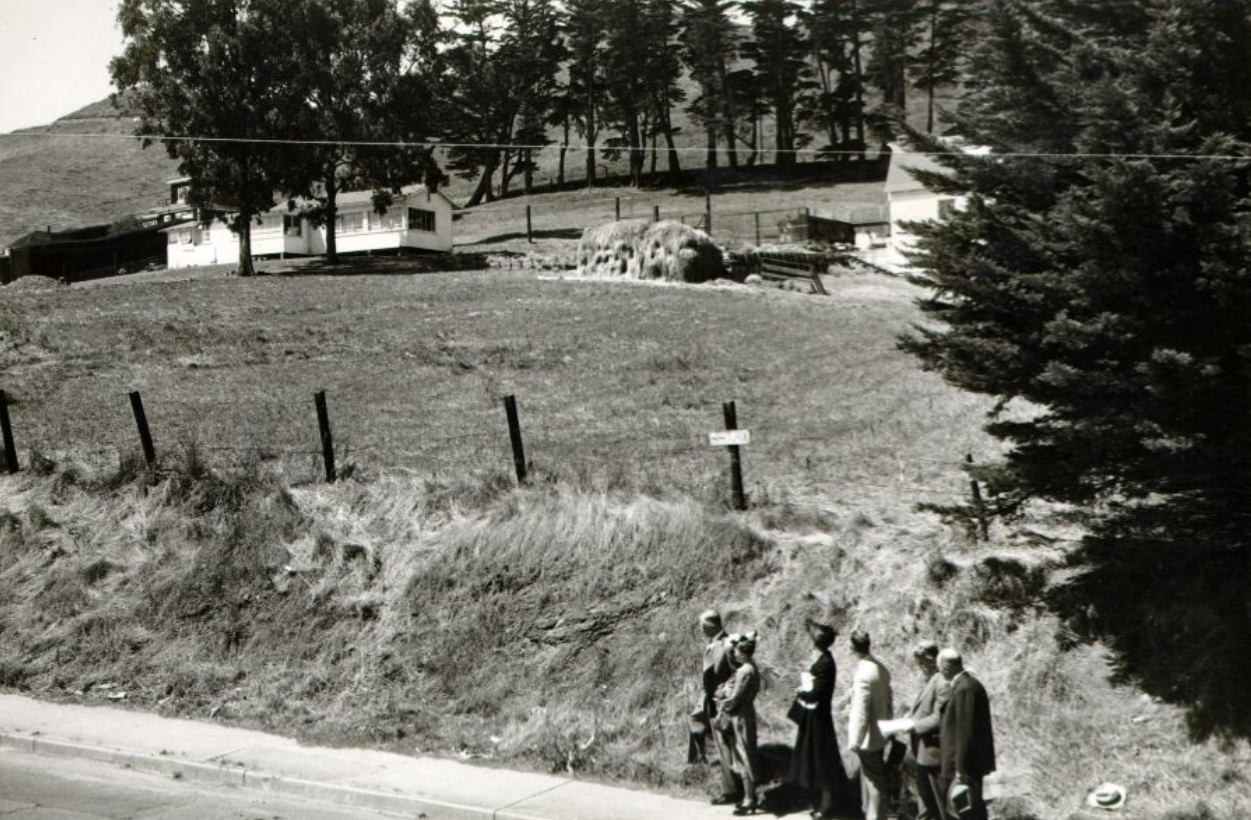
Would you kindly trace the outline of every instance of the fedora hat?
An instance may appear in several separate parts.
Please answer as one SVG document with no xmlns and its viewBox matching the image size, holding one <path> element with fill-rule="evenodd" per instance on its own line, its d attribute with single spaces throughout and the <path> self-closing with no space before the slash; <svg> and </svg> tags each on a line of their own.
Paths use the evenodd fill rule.
<svg viewBox="0 0 1251 820">
<path fill-rule="evenodd" d="M 1113 783 L 1103 783 L 1089 794 L 1087 800 L 1087 805 L 1094 808 L 1109 810 L 1119 809 L 1125 804 L 1127 795 L 1124 787 Z"/>
</svg>

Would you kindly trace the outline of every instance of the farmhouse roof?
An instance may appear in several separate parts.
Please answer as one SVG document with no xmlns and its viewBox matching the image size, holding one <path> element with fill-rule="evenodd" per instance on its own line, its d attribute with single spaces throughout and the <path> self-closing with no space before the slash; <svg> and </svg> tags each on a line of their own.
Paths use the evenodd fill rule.
<svg viewBox="0 0 1251 820">
<path fill-rule="evenodd" d="M 950 176 L 951 169 L 941 164 L 929 154 L 912 152 L 898 143 L 890 143 L 891 158 L 884 189 L 887 194 L 911 191 L 925 190 L 925 186 L 910 172 L 916 170 Z M 978 155 L 989 153 L 989 148 L 967 145 L 957 138 L 951 138 L 946 140 L 953 151 L 957 150 L 967 154 Z"/>
<path fill-rule="evenodd" d="M 341 207 L 347 205 L 372 204 L 373 190 L 360 190 L 340 193 L 336 199 L 336 206 Z M 419 183 L 402 187 L 400 196 L 406 197 L 427 192 L 427 187 Z M 446 196 L 437 191 L 430 194 L 434 196 L 438 196 L 446 200 Z"/>
</svg>

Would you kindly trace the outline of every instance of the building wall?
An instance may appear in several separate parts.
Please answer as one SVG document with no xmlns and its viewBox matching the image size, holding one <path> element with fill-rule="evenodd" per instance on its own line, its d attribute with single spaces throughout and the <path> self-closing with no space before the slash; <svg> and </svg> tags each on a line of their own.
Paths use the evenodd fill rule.
<svg viewBox="0 0 1251 820">
<path fill-rule="evenodd" d="M 890 248 L 899 265 L 907 262 L 905 252 L 915 250 L 917 237 L 902 227 L 902 223 L 918 221 L 936 221 L 942 218 L 943 212 L 949 207 L 958 210 L 963 209 L 967 197 L 959 196 L 940 196 L 924 189 L 918 189 L 911 191 L 899 191 L 888 194 L 891 227 Z"/>
<path fill-rule="evenodd" d="M 377 214 L 369 203 L 355 203 L 341 207 L 339 214 L 340 227 L 336 232 L 336 244 L 339 254 L 405 248 L 450 252 L 453 247 L 452 211 L 450 203 L 441 196 L 417 192 L 396 200 L 386 214 Z M 325 253 L 327 232 L 324 226 L 314 227 L 305 219 L 299 218 L 297 235 L 292 215 L 280 211 L 264 215 L 251 229 L 252 256 L 291 256 L 320 255 Z M 206 229 L 194 224 L 170 229 L 167 266 L 171 268 L 234 263 L 238 257 L 238 237 L 218 219 Z M 409 228 L 409 208 L 434 212 L 434 231 Z"/>
</svg>

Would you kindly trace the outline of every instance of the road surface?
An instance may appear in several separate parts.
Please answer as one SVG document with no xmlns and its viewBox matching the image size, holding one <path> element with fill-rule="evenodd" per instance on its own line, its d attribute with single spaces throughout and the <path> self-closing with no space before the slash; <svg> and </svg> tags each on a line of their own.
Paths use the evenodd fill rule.
<svg viewBox="0 0 1251 820">
<path fill-rule="evenodd" d="M 86 820 L 135 818 L 141 820 L 382 820 L 396 817 L 365 810 L 264 793 L 255 790 L 176 780 L 168 776 L 138 772 L 94 762 L 37 755 L 0 748 L 0 820 Z"/>
</svg>

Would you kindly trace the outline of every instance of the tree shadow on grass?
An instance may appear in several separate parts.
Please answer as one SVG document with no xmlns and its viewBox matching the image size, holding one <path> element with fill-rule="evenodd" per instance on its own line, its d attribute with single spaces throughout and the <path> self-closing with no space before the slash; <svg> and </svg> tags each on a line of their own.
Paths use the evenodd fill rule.
<svg viewBox="0 0 1251 820">
<path fill-rule="evenodd" d="M 581 237 L 584 229 L 580 227 L 541 229 L 531 231 L 530 237 L 537 239 L 577 239 Z M 523 231 L 514 231 L 475 239 L 472 243 L 465 244 L 479 245 L 523 239 L 527 238 L 527 234 Z"/>
<path fill-rule="evenodd" d="M 277 276 L 289 277 L 310 276 L 412 275 L 469 270 L 480 270 L 488 267 L 487 254 L 479 252 L 457 253 L 408 254 L 385 256 L 352 256 L 342 255 L 337 263 L 331 264 L 323 258 L 302 259 L 288 267 L 279 263 L 261 272 Z"/>
<path fill-rule="evenodd" d="M 1173 505 L 1122 517 L 1086 538 L 1080 557 L 1087 567 L 1080 575 L 1050 592 L 1050 605 L 1064 618 L 1070 640 L 1101 640 L 1113 649 L 1115 678 L 1134 683 L 1149 694 L 1187 709 L 1188 728 L 1194 740 L 1251 738 L 1251 608 L 1248 581 L 1249 555 L 1248 534 L 1239 528 L 1251 527 L 1247 515 L 1213 515 L 1211 511 Z"/>
</svg>

